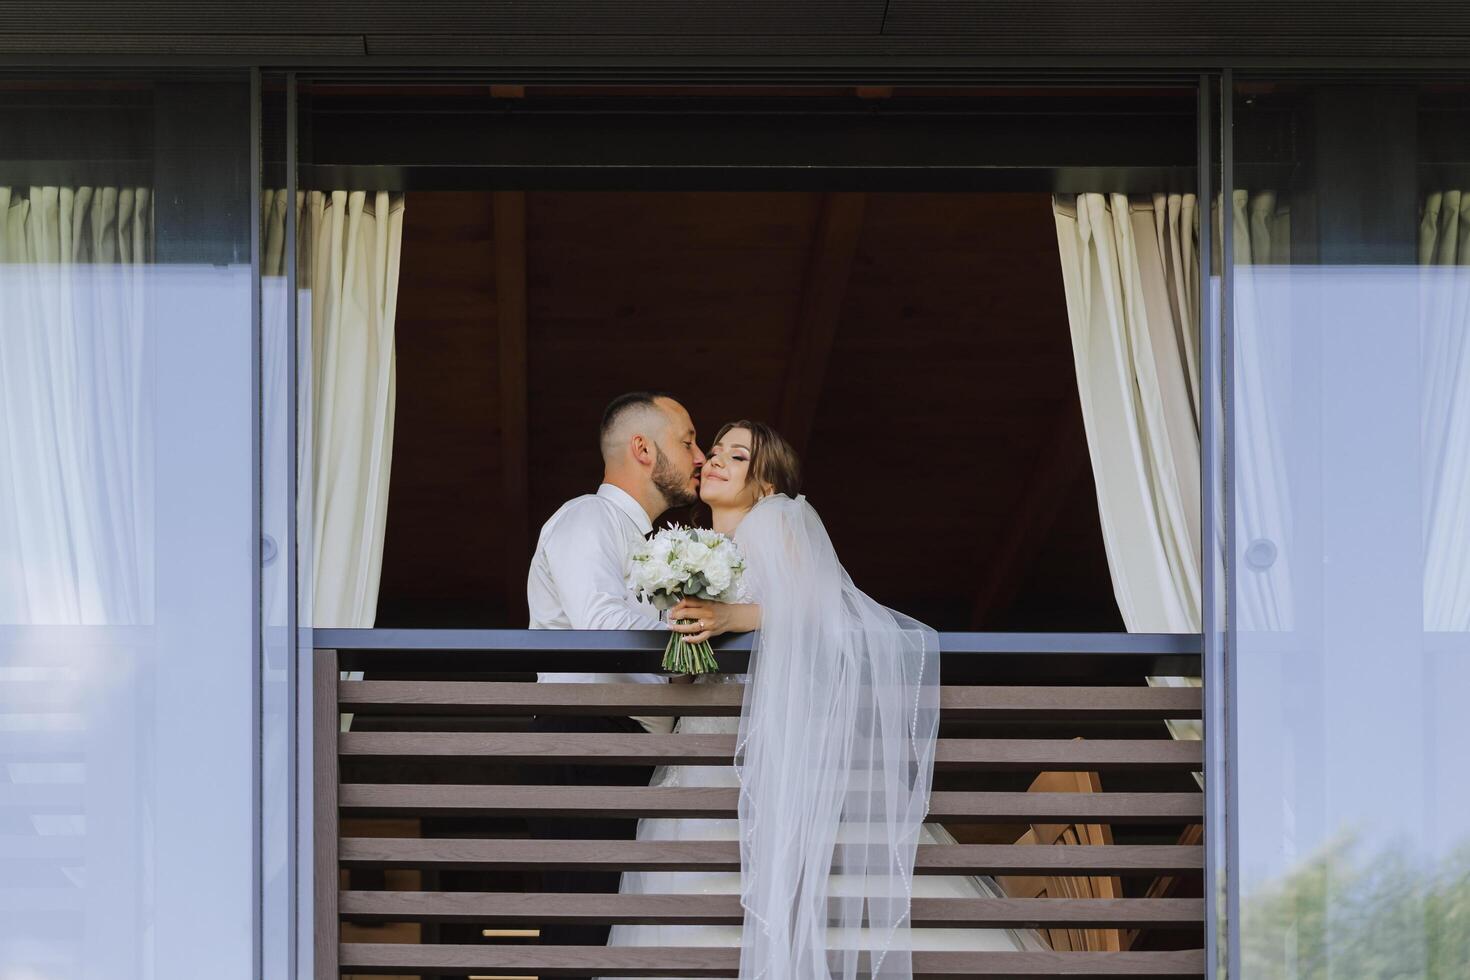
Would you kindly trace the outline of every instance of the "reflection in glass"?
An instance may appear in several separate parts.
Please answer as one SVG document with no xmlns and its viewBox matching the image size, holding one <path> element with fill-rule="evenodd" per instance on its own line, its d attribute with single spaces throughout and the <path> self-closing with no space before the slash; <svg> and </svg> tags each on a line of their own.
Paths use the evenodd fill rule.
<svg viewBox="0 0 1470 980">
<path fill-rule="evenodd" d="M 1236 92 L 1234 235 L 1232 465 L 1235 484 L 1232 657 L 1235 666 L 1241 973 L 1252 978 L 1462 977 L 1470 974 L 1470 790 L 1461 776 L 1470 743 L 1461 719 L 1470 694 L 1470 622 L 1465 619 L 1470 455 L 1467 269 L 1459 264 L 1458 199 L 1438 187 L 1439 178 L 1470 160 L 1453 136 L 1470 93 L 1405 86 L 1313 86 L 1246 83 Z"/>
<path fill-rule="evenodd" d="M 151 360 L 144 323 L 144 283 L 153 248 L 153 199 L 148 187 L 0 186 L 0 457 L 0 575 L 0 623 L 36 625 L 140 625 L 152 622 L 153 435 L 140 423 L 149 410 Z"/>
<path fill-rule="evenodd" d="M 1432 190 L 1424 194 L 1419 228 L 1418 261 L 1422 268 L 1421 357 L 1423 383 L 1422 436 L 1424 547 L 1424 627 L 1430 631 L 1470 631 L 1470 191 Z"/>
<path fill-rule="evenodd" d="M 290 303 L 286 270 L 290 252 L 284 223 L 285 195 L 270 189 L 284 177 L 286 158 L 287 85 L 284 76 L 266 75 L 261 81 L 260 142 L 262 150 L 259 285 L 260 334 L 261 516 L 261 819 L 261 973 L 268 977 L 292 977 L 293 895 L 297 883 L 293 874 L 293 831 L 298 813 L 293 809 L 293 755 L 297 739 L 295 678 L 298 674 L 291 610 L 299 561 L 290 513 L 295 501 L 293 456 L 297 453 L 291 400 L 293 390 Z"/>
<path fill-rule="evenodd" d="M 254 618 L 249 191 L 249 91 L 244 75 L 230 77 L 0 82 L 0 437 L 0 785 L 0 974 L 28 978 L 193 976 L 204 962 L 214 976 L 247 978 L 253 962 L 252 649 Z"/>
<path fill-rule="evenodd" d="M 302 515 L 312 533 L 314 626 L 371 628 L 376 615 L 393 447 L 396 383 L 394 333 L 403 224 L 404 196 L 357 191 L 299 192 L 296 217 L 301 320 L 309 326 L 310 351 L 302 383 L 310 382 L 311 508 Z M 274 283 L 283 284 L 287 202 L 284 190 L 265 190 L 263 239 L 268 243 L 263 272 Z M 266 348 L 267 378 L 285 377 L 286 344 L 272 343 Z M 269 403 L 271 412 L 284 414 L 284 401 Z M 273 294 L 266 312 L 285 306 Z"/>
</svg>

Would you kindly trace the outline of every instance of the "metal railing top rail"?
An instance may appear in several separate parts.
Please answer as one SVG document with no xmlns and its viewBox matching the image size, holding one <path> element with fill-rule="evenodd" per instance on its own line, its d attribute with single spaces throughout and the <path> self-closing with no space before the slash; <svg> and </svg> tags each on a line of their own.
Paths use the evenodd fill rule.
<svg viewBox="0 0 1470 980">
<path fill-rule="evenodd" d="M 662 652 L 669 636 L 665 631 L 575 630 L 341 628 L 317 628 L 312 631 L 315 648 L 345 651 L 438 651 L 531 652 L 542 651 L 589 652 L 612 651 L 631 653 Z M 940 632 L 941 652 L 948 654 L 1125 655 L 1198 657 L 1202 652 L 1202 634 Z M 718 637 L 713 643 L 717 651 L 748 652 L 752 646 L 751 634 Z"/>
</svg>

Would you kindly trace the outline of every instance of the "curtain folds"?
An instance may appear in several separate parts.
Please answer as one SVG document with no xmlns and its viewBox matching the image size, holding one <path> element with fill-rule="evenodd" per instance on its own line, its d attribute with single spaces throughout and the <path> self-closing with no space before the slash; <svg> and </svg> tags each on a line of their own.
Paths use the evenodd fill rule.
<svg viewBox="0 0 1470 980">
<path fill-rule="evenodd" d="M 1421 267 L 1420 349 L 1422 369 L 1421 457 L 1423 461 L 1424 627 L 1426 631 L 1470 631 L 1470 190 L 1429 193 L 1422 203 L 1418 260 Z"/>
<path fill-rule="evenodd" d="M 1053 202 L 1082 411 L 1115 594 L 1126 625 L 1131 632 L 1197 632 L 1200 628 L 1200 462 L 1197 299 L 1197 213 L 1192 195 L 1158 195 L 1146 200 L 1116 195 L 1085 194 Z"/>
<path fill-rule="evenodd" d="M 136 625 L 150 623 L 153 615 L 153 461 L 148 344 L 144 312 L 146 272 L 153 248 L 153 198 L 149 188 L 54 187 L 0 188 L 0 623 L 35 625 Z"/>
<path fill-rule="evenodd" d="M 1199 632 L 1202 626 L 1200 451 L 1201 435 L 1197 249 L 1201 222 L 1194 194 L 1157 194 L 1147 197 L 1083 194 L 1053 200 L 1078 383 L 1110 569 L 1120 610 L 1129 632 Z M 1240 628 L 1274 630 L 1291 628 L 1287 468 L 1270 407 L 1289 391 L 1290 364 L 1244 368 L 1241 375 L 1263 380 L 1257 388 L 1236 392 L 1236 425 L 1246 427 L 1252 445 L 1267 449 L 1237 463 L 1237 530 L 1250 575 L 1238 575 Z M 1239 357 L 1254 357 L 1253 331 L 1271 330 L 1266 311 L 1254 299 L 1252 268 L 1289 261 L 1290 214 L 1273 192 L 1234 191 L 1230 207 L 1237 274 L 1234 298 Z M 1195 720 L 1169 721 L 1175 738 L 1200 738 L 1203 726 Z M 1199 678 L 1150 677 L 1150 684 L 1199 686 Z M 1222 225 L 1212 220 L 1219 257 Z"/>
<path fill-rule="evenodd" d="M 1281 319 L 1288 314 L 1280 302 L 1260 300 L 1256 277 L 1276 275 L 1270 267 L 1290 264 L 1290 210 L 1275 192 L 1234 191 L 1232 209 L 1235 274 L 1231 300 L 1235 332 L 1235 376 L 1243 380 L 1233 388 L 1236 443 L 1252 449 L 1235 455 L 1235 535 L 1239 569 L 1232 579 L 1237 591 L 1237 628 L 1244 631 L 1275 632 L 1294 629 L 1289 467 L 1280 421 L 1291 417 L 1290 402 L 1296 386 L 1288 342 L 1292 326 Z"/>
<path fill-rule="evenodd" d="M 297 195 L 299 285 L 309 291 L 310 368 L 301 375 L 302 384 L 310 379 L 310 400 L 301 399 L 310 422 L 310 471 L 310 509 L 313 625 L 320 627 L 366 628 L 374 624 L 380 578 L 392 455 L 395 405 L 394 331 L 403 227 L 403 197 L 382 192 L 312 191 Z M 284 191 L 264 194 L 265 275 L 284 277 L 286 206 Z M 283 396 L 267 403 L 270 413 L 284 413 L 285 359 L 291 355 L 284 331 L 266 331 L 279 339 L 266 349 L 265 391 L 279 389 Z"/>
</svg>

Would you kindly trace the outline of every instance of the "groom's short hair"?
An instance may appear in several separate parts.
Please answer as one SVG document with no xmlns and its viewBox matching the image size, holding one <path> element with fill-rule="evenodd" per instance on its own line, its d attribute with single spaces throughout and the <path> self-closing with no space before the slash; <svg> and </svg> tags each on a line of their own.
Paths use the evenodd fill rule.
<svg viewBox="0 0 1470 980">
<path fill-rule="evenodd" d="M 605 457 L 617 450 L 614 441 L 617 437 L 617 430 L 622 422 L 636 414 L 649 410 L 662 411 L 656 401 L 661 398 L 677 401 L 672 394 L 662 391 L 635 391 L 623 394 L 612 400 L 604 410 L 600 431 L 600 447 Z"/>
</svg>

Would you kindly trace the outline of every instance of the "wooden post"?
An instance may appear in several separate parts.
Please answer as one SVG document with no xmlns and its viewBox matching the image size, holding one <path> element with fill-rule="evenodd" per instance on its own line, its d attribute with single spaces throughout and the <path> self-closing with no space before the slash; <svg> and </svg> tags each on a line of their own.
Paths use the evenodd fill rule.
<svg viewBox="0 0 1470 980">
<path fill-rule="evenodd" d="M 339 832 L 338 823 L 338 740 L 340 725 L 337 697 L 339 678 L 337 650 L 316 650 L 313 663 L 313 701 L 312 724 L 313 763 L 314 977 L 318 980 L 338 980 L 339 925 L 338 920 L 339 872 L 338 849 Z"/>
</svg>

